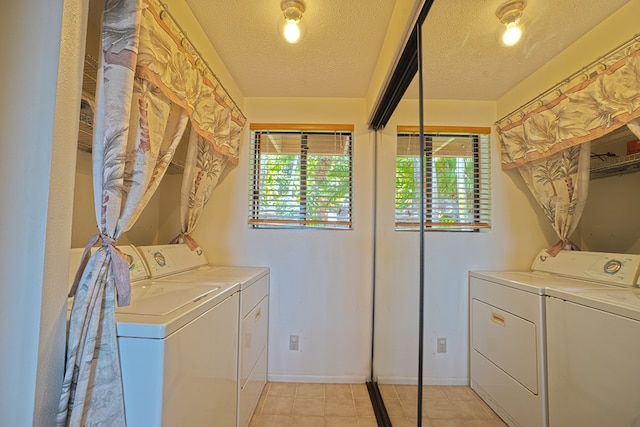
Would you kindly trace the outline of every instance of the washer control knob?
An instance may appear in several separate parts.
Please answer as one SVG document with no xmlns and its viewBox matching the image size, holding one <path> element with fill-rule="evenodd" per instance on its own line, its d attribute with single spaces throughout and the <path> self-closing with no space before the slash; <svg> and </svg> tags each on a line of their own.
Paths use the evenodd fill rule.
<svg viewBox="0 0 640 427">
<path fill-rule="evenodd" d="M 614 274 L 618 273 L 622 267 L 622 262 L 618 260 L 614 259 L 613 259 L 606 262 L 603 269 L 605 273 L 613 275 Z"/>
</svg>

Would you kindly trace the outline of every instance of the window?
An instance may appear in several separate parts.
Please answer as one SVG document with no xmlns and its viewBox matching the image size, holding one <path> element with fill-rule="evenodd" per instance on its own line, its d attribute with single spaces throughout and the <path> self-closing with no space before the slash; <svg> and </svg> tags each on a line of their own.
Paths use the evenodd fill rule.
<svg viewBox="0 0 640 427">
<path fill-rule="evenodd" d="M 276 227 L 303 228 L 348 229 L 352 228 L 352 159 L 353 147 L 352 136 L 353 126 L 339 125 L 273 125 L 251 124 L 251 149 L 249 223 L 253 228 L 272 228 Z"/>
<path fill-rule="evenodd" d="M 426 127 L 424 131 L 425 143 L 425 185 L 425 230 L 474 231 L 490 227 L 490 191 L 489 184 L 490 168 L 489 145 L 490 128 L 434 128 Z M 418 230 L 420 223 L 420 144 L 419 127 L 398 127 L 397 136 L 396 169 L 395 221 L 397 230 Z"/>
</svg>

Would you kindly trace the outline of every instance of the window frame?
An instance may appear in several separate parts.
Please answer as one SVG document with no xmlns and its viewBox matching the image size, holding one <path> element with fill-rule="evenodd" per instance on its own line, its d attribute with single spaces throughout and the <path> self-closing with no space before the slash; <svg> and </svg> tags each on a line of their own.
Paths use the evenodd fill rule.
<svg viewBox="0 0 640 427">
<path fill-rule="evenodd" d="M 487 127 L 431 126 L 423 126 L 423 133 L 425 140 L 424 148 L 425 152 L 424 172 L 425 184 L 424 230 L 431 232 L 478 232 L 491 230 L 491 163 L 490 144 L 491 128 Z M 433 159 L 439 157 L 428 154 L 433 142 L 427 138 L 439 137 L 443 136 L 454 137 L 466 137 L 471 139 L 474 145 L 472 149 L 473 163 L 473 196 L 471 200 L 473 204 L 472 215 L 474 221 L 452 223 L 448 225 L 436 220 L 432 217 L 434 200 L 444 200 L 433 196 Z M 416 126 L 397 126 L 396 137 L 395 174 L 394 207 L 394 230 L 399 231 L 420 231 L 419 213 L 415 222 L 399 220 L 398 211 L 398 158 L 407 156 L 398 155 L 398 137 L 419 137 L 420 128 Z M 413 200 L 417 200 L 418 210 L 420 191 L 417 187 Z M 418 155 L 414 156 L 419 159 Z"/>
<path fill-rule="evenodd" d="M 248 218 L 248 226 L 253 229 L 304 229 L 327 230 L 353 230 L 353 174 L 354 126 L 349 124 L 286 124 L 252 123 L 250 127 L 249 201 Z M 269 218 L 261 217 L 261 205 L 262 197 L 260 165 L 262 161 L 260 144 L 260 140 L 256 133 L 262 135 L 270 133 L 281 134 L 300 135 L 300 160 L 297 175 L 300 183 L 298 192 L 301 218 L 297 219 L 277 218 L 278 217 Z M 309 159 L 317 154 L 309 151 L 308 137 L 314 135 L 332 135 L 348 136 L 348 171 L 346 175 L 348 179 L 348 219 L 331 221 L 312 218 L 308 218 L 309 210 L 308 211 L 309 196 L 313 191 L 310 187 Z"/>
</svg>

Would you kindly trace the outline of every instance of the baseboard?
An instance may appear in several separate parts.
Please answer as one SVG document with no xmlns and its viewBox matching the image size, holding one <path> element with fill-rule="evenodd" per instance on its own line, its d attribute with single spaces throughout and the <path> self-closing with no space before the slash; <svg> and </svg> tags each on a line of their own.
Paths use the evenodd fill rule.
<svg viewBox="0 0 640 427">
<path fill-rule="evenodd" d="M 281 374 L 268 374 L 267 379 L 270 382 L 290 382 L 313 383 L 335 383 L 362 384 L 366 383 L 367 379 L 365 375 L 336 376 L 301 375 Z M 428 377 L 423 380 L 424 385 L 462 386 L 469 386 L 470 382 L 469 378 L 432 378 Z M 413 385 L 417 385 L 417 378 L 413 377 L 389 376 L 377 376 L 377 384 L 390 384 Z"/>
<path fill-rule="evenodd" d="M 366 381 L 366 375 L 340 376 L 325 376 L 303 375 L 275 374 L 268 374 L 266 379 L 270 382 L 290 382 L 313 383 L 334 383 L 357 384 L 364 384 Z"/>
<path fill-rule="evenodd" d="M 423 385 L 431 385 L 454 386 L 469 386 L 470 382 L 469 378 L 430 378 L 428 377 L 423 379 Z M 386 384 L 417 385 L 417 377 L 385 376 L 377 376 L 377 383 L 381 385 Z"/>
</svg>

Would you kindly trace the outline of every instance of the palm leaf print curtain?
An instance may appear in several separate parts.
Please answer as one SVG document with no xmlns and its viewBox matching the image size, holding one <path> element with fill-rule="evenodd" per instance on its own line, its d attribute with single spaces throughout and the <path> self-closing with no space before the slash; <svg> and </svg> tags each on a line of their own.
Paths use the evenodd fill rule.
<svg viewBox="0 0 640 427">
<path fill-rule="evenodd" d="M 520 166 L 518 170 L 554 228 L 560 240 L 547 250 L 551 255 L 556 255 L 562 248 L 580 249 L 568 239 L 577 226 L 585 205 L 588 191 L 590 158 L 590 142 L 563 150 L 546 158 L 531 161 Z"/>
<path fill-rule="evenodd" d="M 128 264 L 116 246 L 117 239 L 133 225 L 157 187 L 173 156 L 174 151 L 187 124 L 187 113 L 163 95 L 154 84 L 135 77 L 141 13 L 141 4 L 133 1 L 107 0 L 103 20 L 102 55 L 98 78 L 93 157 L 94 199 L 99 234 L 90 239 L 83 257 L 83 266 L 79 271 L 71 293 L 75 294 L 69 328 L 66 369 L 57 424 L 74 426 L 95 425 L 125 425 L 124 403 L 115 319 L 115 293 L 120 306 L 128 306 L 130 294 Z M 89 259 L 89 250 L 99 239 L 103 243 Z"/>
<path fill-rule="evenodd" d="M 138 66 L 138 73 L 166 89 L 169 97 L 189 111 L 191 129 L 181 193 L 181 207 L 180 212 L 181 232 L 171 243 L 186 243 L 193 251 L 198 245 L 190 234 L 195 228 L 202 212 L 225 167 L 230 163 L 235 165 L 238 161 L 241 132 L 247 120 L 209 68 L 205 66 L 195 50 L 181 34 L 180 28 L 156 0 L 146 0 L 149 6 L 142 23 L 143 31 L 141 45 L 147 45 L 144 41 L 149 38 L 155 48 L 146 55 L 141 54 Z"/>
<path fill-rule="evenodd" d="M 215 150 L 212 145 L 196 132 L 192 130 L 190 134 L 189 143 L 182 184 L 180 213 L 181 233 L 171 243 L 185 243 L 190 249 L 194 250 L 199 246 L 190 233 L 194 230 L 198 223 L 202 212 L 219 180 L 228 160 L 225 156 Z"/>
<path fill-rule="evenodd" d="M 189 120 L 216 150 L 231 161 L 237 161 L 238 140 L 213 138 L 220 130 L 210 124 L 219 124 L 222 116 L 228 117 L 227 129 L 242 128 L 244 117 L 239 111 L 228 106 L 230 99 L 218 83 L 211 80 L 195 66 L 196 60 L 178 38 L 166 31 L 168 27 L 161 17 L 160 5 L 146 0 L 106 0 L 102 24 L 102 47 L 97 84 L 93 153 L 94 200 L 99 233 L 90 238 L 70 294 L 74 299 L 69 325 L 65 374 L 56 425 L 61 426 L 83 426 L 87 425 L 126 426 L 123 390 L 116 329 L 115 311 L 116 295 L 119 307 L 129 305 L 130 291 L 128 263 L 116 246 L 118 238 L 133 225 L 157 188 L 166 171 Z M 91 247 L 99 241 L 101 245 L 91 255 Z"/>
<path fill-rule="evenodd" d="M 561 239 L 547 251 L 553 255 L 565 247 L 576 247 L 568 238 L 577 226 L 585 204 L 588 190 L 590 151 L 590 141 L 626 125 L 636 134 L 640 134 L 638 123 L 640 116 L 640 36 L 636 36 L 496 123 L 496 130 L 502 151 L 502 169 L 517 168 Z"/>
</svg>

